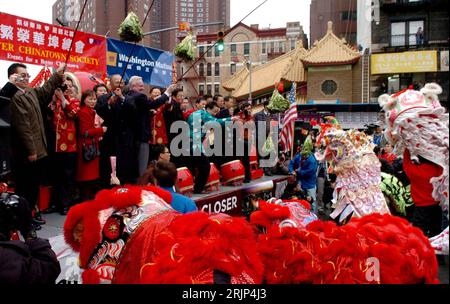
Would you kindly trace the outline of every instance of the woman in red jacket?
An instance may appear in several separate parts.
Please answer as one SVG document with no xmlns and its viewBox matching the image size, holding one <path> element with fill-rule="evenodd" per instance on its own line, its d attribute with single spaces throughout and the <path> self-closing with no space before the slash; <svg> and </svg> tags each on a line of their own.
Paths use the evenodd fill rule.
<svg viewBox="0 0 450 304">
<path fill-rule="evenodd" d="M 440 176 L 442 173 L 442 167 L 419 156 L 419 163 L 412 160 L 408 149 L 405 149 L 403 157 L 403 168 L 410 181 L 411 196 L 415 205 L 412 223 L 421 229 L 427 237 L 432 237 L 438 235 L 442 230 L 442 210 L 437 201 L 432 197 L 433 186 L 430 182 L 431 178 Z"/>
<path fill-rule="evenodd" d="M 102 135 L 106 132 L 107 128 L 105 127 L 95 127 L 95 119 L 96 113 L 94 109 L 97 101 L 95 92 L 91 90 L 87 90 L 82 94 L 81 104 L 81 108 L 78 114 L 78 134 L 77 138 L 78 142 L 77 146 L 78 148 L 77 174 L 76 179 L 79 184 L 81 199 L 84 201 L 93 199 L 98 188 L 97 182 L 99 178 L 99 160 L 98 156 L 90 160 L 86 160 L 83 155 L 83 146 L 87 147 L 94 144 L 99 150 L 98 143 Z"/>
</svg>

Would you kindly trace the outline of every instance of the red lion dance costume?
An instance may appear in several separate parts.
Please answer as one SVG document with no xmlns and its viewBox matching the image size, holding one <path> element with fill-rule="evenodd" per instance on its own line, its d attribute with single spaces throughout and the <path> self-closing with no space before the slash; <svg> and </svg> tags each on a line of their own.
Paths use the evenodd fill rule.
<svg viewBox="0 0 450 304">
<path fill-rule="evenodd" d="M 79 254 L 80 266 L 85 269 L 82 275 L 83 283 L 171 284 L 226 283 L 238 284 L 285 283 L 436 283 L 437 262 L 430 244 L 419 229 L 413 227 L 404 220 L 390 215 L 375 214 L 352 220 L 344 226 L 337 226 L 332 222 L 321 222 L 310 211 L 308 202 L 296 200 L 283 201 L 274 199 L 269 202 L 259 201 L 259 210 L 251 215 L 252 226 L 242 218 L 236 218 L 223 214 L 208 215 L 202 212 L 179 214 L 166 203 L 172 199 L 170 193 L 155 187 L 126 186 L 99 192 L 95 200 L 74 206 L 70 211 L 64 227 L 65 239 Z M 257 236 L 255 227 L 263 227 L 265 232 Z"/>
<path fill-rule="evenodd" d="M 292 213 L 289 205 L 302 202 L 291 202 L 286 205 L 274 204 L 260 202 L 261 209 L 252 214 L 251 222 L 264 228 L 267 233 L 260 235 L 258 241 L 258 249 L 265 267 L 264 280 L 270 284 L 296 284 L 300 283 L 317 284 L 403 284 L 438 283 L 437 276 L 437 263 L 434 252 L 429 242 L 420 229 L 414 227 L 404 219 L 387 214 L 373 214 L 351 219 L 345 226 L 338 226 L 333 222 L 313 221 L 307 225 L 282 225 L 287 221 L 301 223 L 308 217 L 299 218 L 297 214 Z"/>
<path fill-rule="evenodd" d="M 244 220 L 223 214 L 210 215 L 200 212 L 182 215 L 170 207 L 171 196 L 169 192 L 152 186 L 142 188 L 137 186 L 127 186 L 99 192 L 94 201 L 89 201 L 71 208 L 64 226 L 65 240 L 75 251 L 79 252 L 80 266 L 84 271 L 82 275 L 83 283 L 124 283 L 128 284 L 151 283 L 212 283 L 220 281 L 245 284 L 262 282 L 263 268 L 255 247 L 256 235 L 251 225 Z"/>
</svg>

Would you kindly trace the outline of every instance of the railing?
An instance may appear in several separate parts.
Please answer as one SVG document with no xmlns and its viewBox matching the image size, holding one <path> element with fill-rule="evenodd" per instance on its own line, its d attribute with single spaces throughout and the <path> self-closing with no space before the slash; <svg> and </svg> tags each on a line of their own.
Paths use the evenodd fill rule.
<svg viewBox="0 0 450 304">
<path fill-rule="evenodd" d="M 420 47 L 421 45 L 425 45 L 426 43 L 425 39 L 423 37 L 419 37 L 415 34 L 411 34 L 407 35 L 391 35 L 390 44 L 391 47 L 402 46 L 415 46 Z"/>
<path fill-rule="evenodd" d="M 414 5 L 425 4 L 431 2 L 430 0 L 414 0 L 416 1 L 410 0 L 381 0 L 380 3 L 382 6 L 385 5 Z"/>
</svg>

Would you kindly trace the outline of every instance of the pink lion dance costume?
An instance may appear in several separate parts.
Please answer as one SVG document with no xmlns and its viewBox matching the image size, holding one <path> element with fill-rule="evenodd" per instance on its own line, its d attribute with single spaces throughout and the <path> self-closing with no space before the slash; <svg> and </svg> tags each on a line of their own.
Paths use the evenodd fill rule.
<svg viewBox="0 0 450 304">
<path fill-rule="evenodd" d="M 386 114 L 386 127 L 385 136 L 395 147 L 397 154 L 402 153 L 405 148 L 410 152 L 411 160 L 418 161 L 418 155 L 442 168 L 442 174 L 431 178 L 430 181 L 433 187 L 432 196 L 435 201 L 439 202 L 444 212 L 448 213 L 449 193 L 449 114 L 445 112 L 445 108 L 441 106 L 438 96 L 442 92 L 442 88 L 438 85 L 434 83 L 426 84 L 419 92 L 410 88 L 393 95 L 389 95 L 385 94 L 379 97 L 379 102 Z M 441 234 L 430 239 L 434 248 L 438 254 L 449 254 L 448 226 Z"/>
<path fill-rule="evenodd" d="M 380 187 L 381 179 L 380 162 L 373 151 L 374 145 L 365 133 L 354 130 L 344 131 L 340 126 L 334 117 L 326 117 L 330 121 L 325 124 L 321 124 L 321 132 L 317 139 L 316 144 L 321 150 L 315 153 L 315 156 L 318 161 L 329 161 L 330 167 L 337 176 L 333 205 L 334 210 L 330 216 L 332 218 L 338 218 L 338 223 L 344 223 L 350 217 L 360 217 L 374 213 L 386 214 L 390 214 L 390 212 Z"/>
</svg>

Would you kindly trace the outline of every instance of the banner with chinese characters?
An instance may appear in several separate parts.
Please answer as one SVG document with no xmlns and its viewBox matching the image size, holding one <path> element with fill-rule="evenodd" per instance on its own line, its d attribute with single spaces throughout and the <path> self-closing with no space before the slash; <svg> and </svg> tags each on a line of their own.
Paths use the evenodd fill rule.
<svg viewBox="0 0 450 304">
<path fill-rule="evenodd" d="M 126 66 L 125 74 L 123 78 L 127 80 L 132 76 L 139 76 L 143 78 L 143 82 L 153 86 L 168 87 L 172 82 L 172 70 L 174 57 L 172 53 L 156 49 L 149 48 L 124 42 L 118 40 L 107 38 L 107 67 L 108 75 L 118 74 L 122 75 Z"/>
<path fill-rule="evenodd" d="M 411 51 L 409 52 L 394 53 L 374 54 L 371 57 L 371 74 L 390 74 L 407 73 L 430 72 L 437 72 L 437 51 Z"/>
<path fill-rule="evenodd" d="M 77 31 L 76 35 L 74 29 L 62 27 L 28 19 L 0 12 L 0 59 L 4 60 L 57 68 L 60 63 L 64 63 L 69 55 L 68 65 L 67 70 L 72 72 L 79 71 L 84 71 L 100 76 L 106 73 L 106 41 L 105 37 Z M 74 40 L 70 54 L 68 52 L 73 38 Z"/>
</svg>

